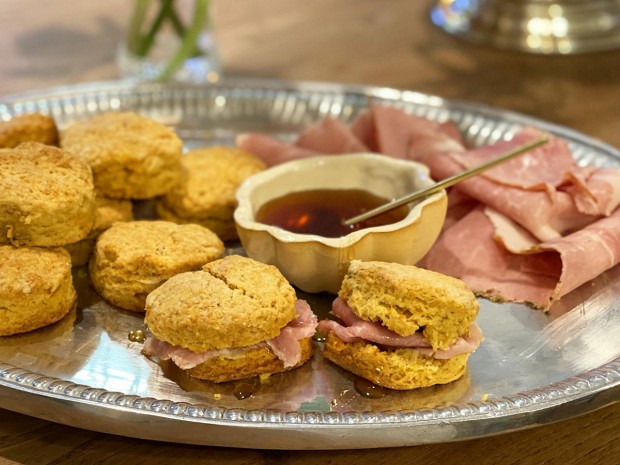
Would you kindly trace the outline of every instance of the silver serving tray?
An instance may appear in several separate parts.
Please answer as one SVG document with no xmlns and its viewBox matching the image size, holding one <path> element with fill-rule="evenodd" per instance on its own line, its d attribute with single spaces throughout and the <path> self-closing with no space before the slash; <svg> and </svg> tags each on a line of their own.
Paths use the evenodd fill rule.
<svg viewBox="0 0 620 465">
<path fill-rule="evenodd" d="M 521 305 L 493 303 L 483 299 L 478 320 L 487 338 L 470 360 L 468 372 L 461 380 L 444 386 L 389 394 L 380 398 L 367 398 L 356 392 L 353 377 L 321 358 L 319 349 L 310 363 L 294 371 L 273 376 L 263 382 L 219 385 L 190 379 L 169 363 L 157 363 L 140 355 L 141 343 L 130 340 L 129 332 L 144 328 L 141 316 L 107 306 L 90 287 L 85 269 L 74 270 L 79 294 L 79 308 L 58 324 L 23 335 L 0 338 L 0 407 L 76 427 L 133 437 L 185 443 L 269 449 L 325 449 L 391 447 L 459 440 L 490 435 L 548 423 L 585 413 L 620 400 L 620 267 L 615 267 L 563 298 L 546 314 Z M 238 132 L 262 131 L 290 141 L 306 125 L 330 115 L 348 122 L 373 99 L 440 121 L 451 119 L 457 124 L 470 144 L 479 145 L 505 138 L 524 125 L 533 125 L 567 139 L 580 163 L 620 167 L 620 151 L 574 131 L 522 115 L 410 91 L 329 84 L 232 79 L 217 85 L 198 87 L 183 85 L 138 85 L 127 82 L 109 82 L 58 88 L 6 98 L 0 102 L 0 118 L 33 111 L 52 114 L 60 126 L 107 110 L 133 110 L 173 126 L 189 148 L 209 144 L 232 144 Z M 328 311 L 331 295 L 305 295 L 321 317 Z M 230 244 L 230 252 L 241 252 L 237 245 Z"/>
</svg>

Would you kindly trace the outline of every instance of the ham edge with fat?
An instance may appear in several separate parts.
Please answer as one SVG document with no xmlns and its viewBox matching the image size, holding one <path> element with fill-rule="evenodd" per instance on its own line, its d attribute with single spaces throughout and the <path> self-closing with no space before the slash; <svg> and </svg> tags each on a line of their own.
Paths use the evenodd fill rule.
<svg viewBox="0 0 620 465">
<path fill-rule="evenodd" d="M 372 343 L 391 348 L 404 348 L 417 350 L 424 355 L 432 358 L 445 360 L 461 354 L 472 353 L 477 349 L 483 338 L 481 330 L 475 321 L 469 326 L 469 335 L 460 337 L 447 349 L 436 350 L 425 340 L 421 330 L 407 336 L 402 336 L 384 326 L 379 323 L 364 320 L 357 316 L 347 303 L 340 298 L 336 298 L 333 303 L 331 313 L 340 319 L 341 323 L 328 319 L 320 321 L 317 329 L 324 332 L 332 332 L 345 343 L 351 343 L 363 340 Z"/>
<path fill-rule="evenodd" d="M 282 360 L 285 368 L 289 368 L 298 364 L 301 358 L 301 347 L 299 341 L 314 336 L 318 322 L 317 318 L 306 301 L 297 299 L 295 306 L 298 316 L 283 328 L 278 336 L 262 342 L 249 346 L 230 349 L 218 349 L 200 353 L 196 353 L 188 349 L 173 345 L 165 341 L 160 340 L 153 336 L 147 337 L 142 351 L 143 355 L 157 357 L 162 360 L 171 360 L 180 368 L 185 370 L 190 369 L 215 357 L 236 358 L 241 358 L 250 350 L 260 347 L 269 347 L 278 358 Z"/>
</svg>

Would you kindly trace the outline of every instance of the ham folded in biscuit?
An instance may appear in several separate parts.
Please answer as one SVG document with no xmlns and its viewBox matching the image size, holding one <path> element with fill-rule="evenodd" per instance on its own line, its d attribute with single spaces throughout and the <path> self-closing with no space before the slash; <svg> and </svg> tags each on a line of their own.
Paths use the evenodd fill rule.
<svg viewBox="0 0 620 465">
<path fill-rule="evenodd" d="M 481 330 L 475 322 L 479 306 L 474 294 L 460 280 L 412 266 L 393 263 L 352 261 L 344 279 L 337 299 L 333 302 L 332 313 L 338 320 L 321 320 L 318 330 L 328 333 L 323 352 L 325 357 L 341 367 L 378 385 L 389 388 L 403 390 L 448 383 L 461 377 L 465 371 L 468 358 L 477 348 L 483 339 Z"/>
<path fill-rule="evenodd" d="M 199 271 L 183 273 L 174 276 L 147 296 L 145 321 L 153 336 L 147 339 L 142 352 L 147 356 L 171 360 L 192 377 L 217 382 L 229 381 L 285 371 L 301 366 L 312 357 L 314 346 L 312 340 L 318 321 L 307 302 L 297 299 L 295 291 L 275 266 L 264 264 L 242 256 L 233 255 L 207 264 Z"/>
</svg>

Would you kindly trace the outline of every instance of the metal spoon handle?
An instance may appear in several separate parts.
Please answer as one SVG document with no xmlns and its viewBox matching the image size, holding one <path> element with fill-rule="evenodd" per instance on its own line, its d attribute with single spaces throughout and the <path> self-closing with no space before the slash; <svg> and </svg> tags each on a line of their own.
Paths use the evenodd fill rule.
<svg viewBox="0 0 620 465">
<path fill-rule="evenodd" d="M 549 137 L 545 135 L 532 141 L 516 147 L 505 153 L 489 161 L 464 171 L 458 174 L 443 180 L 429 187 L 393 200 L 387 203 L 344 221 L 344 225 L 352 225 L 368 219 L 435 193 L 439 191 L 478 174 L 517 156 L 523 154 L 548 142 Z"/>
</svg>

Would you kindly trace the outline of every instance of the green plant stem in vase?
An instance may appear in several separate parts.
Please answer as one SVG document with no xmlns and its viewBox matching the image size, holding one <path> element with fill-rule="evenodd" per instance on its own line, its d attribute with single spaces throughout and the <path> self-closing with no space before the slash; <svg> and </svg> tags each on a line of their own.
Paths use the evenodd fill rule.
<svg viewBox="0 0 620 465">
<path fill-rule="evenodd" d="M 146 80 L 167 81 L 175 79 L 184 80 L 215 81 L 219 76 L 219 64 L 215 44 L 210 35 L 209 19 L 209 0 L 192 0 L 191 2 L 179 0 L 135 0 L 123 52 L 125 56 L 119 56 L 119 65 L 125 75 L 137 75 Z M 142 68 L 131 62 L 142 62 Z"/>
</svg>

